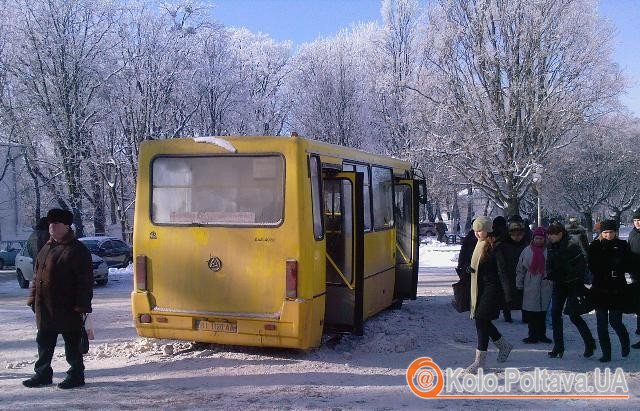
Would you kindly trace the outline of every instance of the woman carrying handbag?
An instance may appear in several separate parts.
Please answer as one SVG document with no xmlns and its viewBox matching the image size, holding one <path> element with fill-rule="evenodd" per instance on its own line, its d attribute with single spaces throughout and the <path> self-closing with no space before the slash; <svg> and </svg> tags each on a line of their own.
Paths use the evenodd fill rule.
<svg viewBox="0 0 640 411">
<path fill-rule="evenodd" d="M 615 220 L 606 220 L 601 223 L 601 233 L 600 238 L 593 241 L 589 247 L 589 265 L 593 274 L 592 295 L 596 308 L 597 330 L 602 352 L 601 362 L 611 362 L 611 344 L 609 336 L 609 323 L 620 340 L 622 357 L 628 357 L 630 350 L 630 338 L 627 330 L 622 321 L 625 291 L 627 285 L 625 273 L 629 271 L 631 253 L 628 243 L 617 238 L 618 227 Z"/>
</svg>

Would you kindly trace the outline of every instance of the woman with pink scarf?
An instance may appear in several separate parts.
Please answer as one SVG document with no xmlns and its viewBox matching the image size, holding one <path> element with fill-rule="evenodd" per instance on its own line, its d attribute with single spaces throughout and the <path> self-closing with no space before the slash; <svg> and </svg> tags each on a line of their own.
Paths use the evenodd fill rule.
<svg viewBox="0 0 640 411">
<path fill-rule="evenodd" d="M 522 251 L 516 270 L 516 286 L 519 290 L 523 290 L 523 297 L 522 310 L 523 318 L 528 324 L 529 333 L 528 337 L 523 339 L 524 343 L 530 344 L 539 342 L 548 343 L 552 342 L 546 335 L 546 327 L 545 322 L 547 309 L 551 300 L 553 285 L 551 281 L 545 279 L 545 261 L 546 257 L 545 238 L 545 230 L 541 226 L 533 230 L 531 244 Z"/>
</svg>

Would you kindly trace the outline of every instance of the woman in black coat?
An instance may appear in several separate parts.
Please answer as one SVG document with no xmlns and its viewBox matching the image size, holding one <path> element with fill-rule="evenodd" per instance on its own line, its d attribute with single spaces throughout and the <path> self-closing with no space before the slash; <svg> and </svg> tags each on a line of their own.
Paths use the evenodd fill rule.
<svg viewBox="0 0 640 411">
<path fill-rule="evenodd" d="M 478 240 L 471 259 L 470 269 L 471 273 L 471 303 L 470 316 L 475 322 L 478 340 L 475 361 L 466 369 L 466 373 L 476 373 L 478 369 L 484 367 L 486 360 L 489 338 L 493 341 L 498 349 L 498 362 L 505 362 L 513 346 L 503 337 L 492 322 L 498 318 L 500 310 L 504 305 L 511 302 L 511 297 L 508 278 L 501 277 L 498 268 L 499 251 L 500 243 L 494 232 L 491 221 L 485 217 L 478 217 L 473 224 L 473 228 Z"/>
<path fill-rule="evenodd" d="M 627 282 L 624 274 L 629 271 L 631 254 L 628 243 L 617 238 L 617 223 L 613 220 L 604 220 L 601 225 L 601 236 L 589 245 L 589 265 L 593 275 L 592 294 L 596 308 L 597 328 L 598 335 L 603 355 L 599 362 L 609 362 L 611 358 L 611 346 L 608 328 L 608 322 L 617 334 L 621 345 L 622 357 L 628 357 L 630 350 L 630 339 L 626 328 L 622 322 L 622 304 L 624 300 L 624 292 Z"/>
<path fill-rule="evenodd" d="M 568 235 L 563 224 L 557 223 L 552 223 L 547 230 L 548 239 L 546 267 L 547 279 L 553 281 L 552 300 L 552 321 L 554 348 L 548 355 L 553 358 L 562 357 L 564 352 L 563 323 L 563 309 L 568 298 L 578 293 L 578 288 L 583 286 L 584 273 L 586 269 L 586 263 L 584 255 L 579 245 L 569 241 Z M 568 317 L 577 328 L 583 340 L 585 346 L 584 357 L 588 358 L 592 356 L 596 347 L 592 334 L 585 321 L 579 315 L 573 314 Z"/>
</svg>

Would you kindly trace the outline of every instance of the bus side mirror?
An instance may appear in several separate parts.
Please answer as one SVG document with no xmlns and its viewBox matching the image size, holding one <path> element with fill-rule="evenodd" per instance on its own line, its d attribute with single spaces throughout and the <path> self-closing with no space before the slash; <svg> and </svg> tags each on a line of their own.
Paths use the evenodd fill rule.
<svg viewBox="0 0 640 411">
<path fill-rule="evenodd" d="M 426 181 L 424 180 L 415 180 L 418 185 L 418 200 L 420 204 L 427 204 L 427 194 Z"/>
</svg>

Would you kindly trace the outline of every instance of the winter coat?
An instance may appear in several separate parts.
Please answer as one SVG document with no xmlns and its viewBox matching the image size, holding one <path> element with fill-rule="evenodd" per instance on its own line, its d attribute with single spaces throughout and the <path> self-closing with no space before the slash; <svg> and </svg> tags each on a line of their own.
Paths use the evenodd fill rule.
<svg viewBox="0 0 640 411">
<path fill-rule="evenodd" d="M 629 271 L 631 256 L 630 248 L 628 243 L 620 239 L 608 240 L 594 240 L 589 247 L 589 263 L 593 276 L 593 282 L 591 290 L 595 305 L 597 309 L 605 309 L 622 310 L 622 304 L 626 283 L 625 273 Z"/>
<path fill-rule="evenodd" d="M 510 303 L 513 298 L 511 291 L 510 282 L 503 272 L 499 274 L 498 265 L 498 260 L 501 254 L 499 248 L 503 245 L 498 242 L 490 252 L 483 258 L 480 261 L 477 272 L 477 290 L 475 310 L 472 318 L 478 318 L 488 320 L 497 319 L 505 301 Z"/>
<path fill-rule="evenodd" d="M 629 267 L 629 271 L 631 275 L 634 282 L 640 282 L 640 231 L 634 227 L 631 231 L 628 238 L 628 243 L 630 248 L 631 256 L 631 266 Z"/>
<path fill-rule="evenodd" d="M 569 237 L 565 235 L 558 243 L 548 243 L 547 248 L 546 269 L 547 279 L 558 283 L 571 284 L 576 285 L 582 283 L 586 268 L 586 260 L 580 245 L 569 241 Z"/>
<path fill-rule="evenodd" d="M 470 230 L 467 234 L 463 239 L 461 243 L 461 248 L 458 259 L 457 271 L 460 276 L 465 275 L 467 270 L 471 263 L 471 258 L 475 247 L 477 243 L 477 239 L 473 230 Z"/>
<path fill-rule="evenodd" d="M 39 330 L 63 332 L 79 330 L 81 326 L 81 313 L 87 313 L 92 311 L 91 302 L 93 294 L 93 271 L 91 254 L 84 244 L 76 239 L 74 234 L 71 230 L 58 242 L 51 237 L 37 255 L 36 270 L 27 304 L 31 306 L 36 315 L 36 323 Z"/>
<path fill-rule="evenodd" d="M 522 305 L 522 310 L 536 312 L 546 311 L 549 305 L 552 295 L 553 283 L 545 278 L 545 276 L 540 274 L 532 274 L 529 270 L 533 256 L 533 251 L 531 247 L 526 247 L 521 254 L 517 266 L 516 287 L 524 291 Z M 546 260 L 547 256 L 547 252 L 545 248 L 544 255 Z"/>
<path fill-rule="evenodd" d="M 502 245 L 498 248 L 498 252 L 502 255 L 498 259 L 498 269 L 505 272 L 500 275 L 507 278 L 510 284 L 511 294 L 513 298 L 511 309 L 521 309 L 520 293 L 518 291 L 516 287 L 516 270 L 521 253 L 525 249 L 527 245 L 524 241 L 516 242 L 509 238 L 500 244 Z"/>
<path fill-rule="evenodd" d="M 26 244 L 28 255 L 32 257 L 34 265 L 35 266 L 36 257 L 38 253 L 47 242 L 49 239 L 49 233 L 48 228 L 44 229 L 35 229 L 30 235 L 28 239 Z"/>
</svg>

